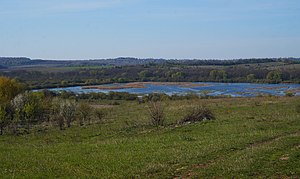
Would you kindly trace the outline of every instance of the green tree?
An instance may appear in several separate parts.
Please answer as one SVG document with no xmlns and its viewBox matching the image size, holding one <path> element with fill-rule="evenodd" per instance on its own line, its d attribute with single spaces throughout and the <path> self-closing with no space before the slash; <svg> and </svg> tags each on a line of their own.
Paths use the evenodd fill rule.
<svg viewBox="0 0 300 179">
<path fill-rule="evenodd" d="M 176 80 L 180 80 L 181 79 L 185 77 L 183 76 L 185 76 L 183 72 L 175 72 L 177 73 L 173 73 L 171 77 Z"/>
<path fill-rule="evenodd" d="M 142 81 L 144 81 L 148 78 L 147 77 L 151 76 L 150 72 L 148 70 L 144 70 L 138 73 L 139 77 Z"/>
<path fill-rule="evenodd" d="M 14 120 L 13 121 L 15 126 L 18 126 L 19 123 L 26 124 L 26 125 L 28 132 L 30 128 L 30 124 L 34 122 L 40 122 L 43 116 L 44 112 L 43 107 L 42 109 L 43 103 L 42 105 L 43 98 L 43 94 L 41 93 L 26 92 L 16 96 L 12 101 L 12 104 L 14 108 L 15 112 Z"/>
<path fill-rule="evenodd" d="M 252 82 L 255 78 L 255 74 L 250 74 L 248 75 L 247 76 L 247 80 L 248 82 Z"/>
<path fill-rule="evenodd" d="M 269 82 L 274 83 L 278 83 L 282 82 L 282 75 L 283 75 L 281 71 L 277 70 L 273 71 L 270 71 L 267 75 L 267 77 L 266 77 Z"/>
<path fill-rule="evenodd" d="M 227 78 L 227 73 L 223 70 L 211 70 L 209 75 L 210 79 L 218 81 L 221 80 L 226 80 Z"/>
<path fill-rule="evenodd" d="M 0 102 L 7 102 L 11 100 L 16 96 L 23 91 L 24 87 L 24 86 L 16 81 L 16 80 L 5 77 L 0 77 Z"/>
</svg>

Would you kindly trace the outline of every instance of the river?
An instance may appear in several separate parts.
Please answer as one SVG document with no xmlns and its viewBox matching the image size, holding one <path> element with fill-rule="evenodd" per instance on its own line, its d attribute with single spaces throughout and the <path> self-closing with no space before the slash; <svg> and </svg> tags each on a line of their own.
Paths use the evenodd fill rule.
<svg viewBox="0 0 300 179">
<path fill-rule="evenodd" d="M 163 93 L 170 95 L 176 94 L 181 95 L 192 93 L 202 95 L 204 94 L 212 96 L 221 96 L 244 97 L 252 97 L 262 95 L 267 95 L 284 96 L 288 92 L 292 93 L 298 96 L 300 95 L 300 84 L 264 84 L 242 83 L 217 83 L 197 82 L 193 83 L 187 82 L 185 83 L 126 83 L 122 83 L 92 86 L 86 87 L 81 86 L 58 88 L 52 88 L 47 90 L 56 91 L 67 91 L 77 93 L 83 93 L 100 92 L 107 93 L 111 91 L 118 92 L 126 92 L 136 94 Z"/>
</svg>

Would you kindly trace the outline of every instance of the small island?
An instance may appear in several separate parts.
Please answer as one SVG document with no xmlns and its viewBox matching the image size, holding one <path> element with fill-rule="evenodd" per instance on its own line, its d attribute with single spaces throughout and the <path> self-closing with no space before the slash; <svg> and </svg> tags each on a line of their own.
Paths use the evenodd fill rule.
<svg viewBox="0 0 300 179">
<path fill-rule="evenodd" d="M 122 89 L 139 88 L 146 88 L 148 87 L 144 85 L 150 84 L 151 85 L 159 85 L 174 86 L 187 87 L 185 88 L 193 87 L 210 86 L 209 84 L 198 83 L 188 82 L 134 82 L 130 83 L 123 83 L 125 84 L 119 83 L 115 83 L 108 85 L 103 85 L 89 86 L 85 86 L 81 88 L 84 89 L 90 89 L 109 90 L 117 90 Z"/>
</svg>

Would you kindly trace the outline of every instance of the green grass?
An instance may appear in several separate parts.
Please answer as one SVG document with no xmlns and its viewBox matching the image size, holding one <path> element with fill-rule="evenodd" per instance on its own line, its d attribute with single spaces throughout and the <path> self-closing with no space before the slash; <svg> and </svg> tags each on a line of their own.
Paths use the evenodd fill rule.
<svg viewBox="0 0 300 179">
<path fill-rule="evenodd" d="M 96 177 L 103 178 L 172 178 L 177 177 L 206 178 L 230 178 L 234 177 L 241 178 L 267 178 L 300 177 L 300 114 L 295 110 L 300 101 L 299 97 L 286 98 L 268 97 L 261 98 L 221 99 L 170 101 L 165 102 L 166 108 L 166 126 L 157 128 L 151 126 L 147 115 L 147 108 L 145 104 L 139 105 L 135 102 L 122 101 L 121 105 L 108 109 L 109 113 L 104 123 L 81 127 L 76 126 L 63 131 L 51 128 L 46 131 L 37 131 L 27 135 L 17 136 L 5 135 L 0 137 L 0 178 L 65 178 L 69 177 L 90 178 Z M 184 115 L 187 108 L 199 104 L 205 104 L 215 112 L 217 120 L 180 126 L 174 124 Z"/>
</svg>

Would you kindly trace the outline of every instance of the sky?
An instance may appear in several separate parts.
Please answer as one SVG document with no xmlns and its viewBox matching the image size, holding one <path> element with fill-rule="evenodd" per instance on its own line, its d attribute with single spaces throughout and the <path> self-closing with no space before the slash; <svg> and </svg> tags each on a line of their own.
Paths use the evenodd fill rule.
<svg viewBox="0 0 300 179">
<path fill-rule="evenodd" d="M 124 57 L 179 59 L 225 59 L 248 58 L 281 57 L 300 57 L 300 0 L 295 0 L 0 0 L 0 56 L 23 56 L 35 59 L 90 59 Z"/>
</svg>

